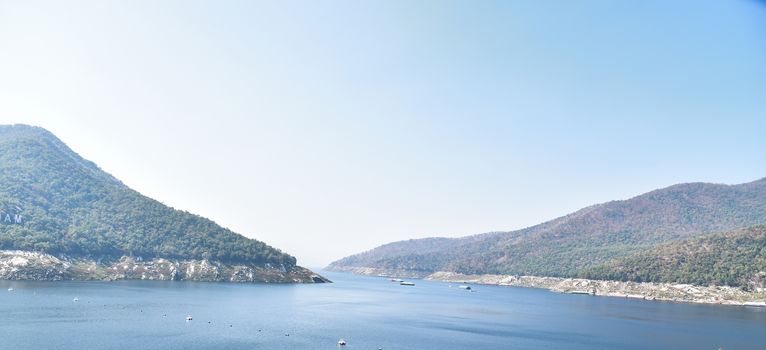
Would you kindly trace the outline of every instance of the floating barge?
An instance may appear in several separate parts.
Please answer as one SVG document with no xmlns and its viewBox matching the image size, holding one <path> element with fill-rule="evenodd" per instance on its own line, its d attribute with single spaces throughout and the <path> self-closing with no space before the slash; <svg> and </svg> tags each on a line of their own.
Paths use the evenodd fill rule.
<svg viewBox="0 0 766 350">
<path fill-rule="evenodd" d="M 570 294 L 587 295 L 594 295 L 596 294 L 595 291 L 576 290 L 575 290 L 569 292 Z"/>
</svg>

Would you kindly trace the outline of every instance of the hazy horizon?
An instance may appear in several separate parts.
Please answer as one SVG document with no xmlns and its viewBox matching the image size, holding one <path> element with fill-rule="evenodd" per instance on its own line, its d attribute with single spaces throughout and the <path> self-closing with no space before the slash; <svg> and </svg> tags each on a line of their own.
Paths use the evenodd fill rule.
<svg viewBox="0 0 766 350">
<path fill-rule="evenodd" d="M 171 206 L 210 218 L 223 226 L 293 254 L 303 266 L 318 267 L 345 256 L 397 240 L 435 236 L 451 237 L 524 228 L 597 203 L 626 198 L 683 182 L 745 183 L 766 177 L 766 99 L 766 5 L 761 1 L 699 2 L 483 2 L 287 2 L 280 6 L 266 2 L 0 2 L 0 124 L 27 123 L 48 129 L 78 153 L 138 191 Z"/>
</svg>

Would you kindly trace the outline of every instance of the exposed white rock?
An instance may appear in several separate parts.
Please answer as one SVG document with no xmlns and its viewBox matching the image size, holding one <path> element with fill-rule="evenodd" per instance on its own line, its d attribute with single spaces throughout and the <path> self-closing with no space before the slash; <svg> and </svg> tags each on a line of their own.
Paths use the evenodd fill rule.
<svg viewBox="0 0 766 350">
<path fill-rule="evenodd" d="M 421 278 L 449 282 L 485 284 L 548 289 L 555 292 L 570 293 L 575 292 L 579 294 L 586 292 L 595 295 L 649 300 L 736 305 L 759 305 L 766 302 L 766 288 L 758 288 L 748 291 L 739 288 L 727 286 L 699 286 L 687 284 L 645 283 L 564 278 L 531 276 L 501 275 L 465 275 L 452 272 L 437 272 L 424 276 L 420 274 L 407 271 L 401 274 L 396 270 L 389 270 L 376 268 L 354 267 L 343 269 L 344 271 L 367 275 L 373 275 L 406 278 Z"/>
<path fill-rule="evenodd" d="M 99 257 L 100 264 L 96 260 L 61 258 L 44 253 L 23 251 L 0 250 L 0 279 L 21 280 L 51 280 L 74 279 L 84 280 L 93 279 L 105 280 L 128 279 L 161 280 L 225 281 L 238 282 L 277 282 L 282 283 L 295 282 L 308 283 L 327 282 L 325 278 L 317 277 L 309 270 L 296 266 L 288 268 L 284 266 L 271 267 L 260 265 L 227 264 L 205 260 L 187 260 L 173 261 L 160 258 L 153 260 L 140 259 L 131 257 L 122 257 L 118 262 L 105 262 Z"/>
</svg>

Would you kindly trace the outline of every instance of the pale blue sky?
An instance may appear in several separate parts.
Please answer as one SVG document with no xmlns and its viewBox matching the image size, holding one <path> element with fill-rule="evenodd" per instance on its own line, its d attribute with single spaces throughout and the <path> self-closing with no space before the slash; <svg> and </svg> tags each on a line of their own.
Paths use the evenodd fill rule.
<svg viewBox="0 0 766 350">
<path fill-rule="evenodd" d="M 297 256 L 301 264 L 315 266 L 390 241 L 435 235 L 453 236 L 526 227 L 598 202 L 626 198 L 675 183 L 694 181 L 740 183 L 766 177 L 766 3 L 752 0 L 690 1 L 272 1 L 128 1 L 0 1 L 0 123 L 29 123 L 50 129 L 74 149 L 132 187 L 171 206 L 201 214 L 250 237 L 258 238 Z"/>
</svg>

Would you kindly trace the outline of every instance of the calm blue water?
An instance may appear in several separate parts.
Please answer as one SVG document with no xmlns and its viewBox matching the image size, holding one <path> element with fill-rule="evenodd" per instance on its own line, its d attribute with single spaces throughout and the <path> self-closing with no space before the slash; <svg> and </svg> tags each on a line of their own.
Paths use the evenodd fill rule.
<svg viewBox="0 0 766 350">
<path fill-rule="evenodd" d="M 478 286 L 473 294 L 440 282 L 417 281 L 414 287 L 400 286 L 383 278 L 324 273 L 337 283 L 321 285 L 249 285 L 214 283 L 125 281 L 121 282 L 28 282 L 0 281 L 0 349 L 15 349 L 338 349 L 337 342 L 342 336 L 348 343 L 347 349 L 705 349 L 766 349 L 766 309 L 638 301 L 625 299 L 558 294 L 542 290 L 506 287 Z M 184 321 L 186 314 L 193 315 L 194 321 Z"/>
</svg>

